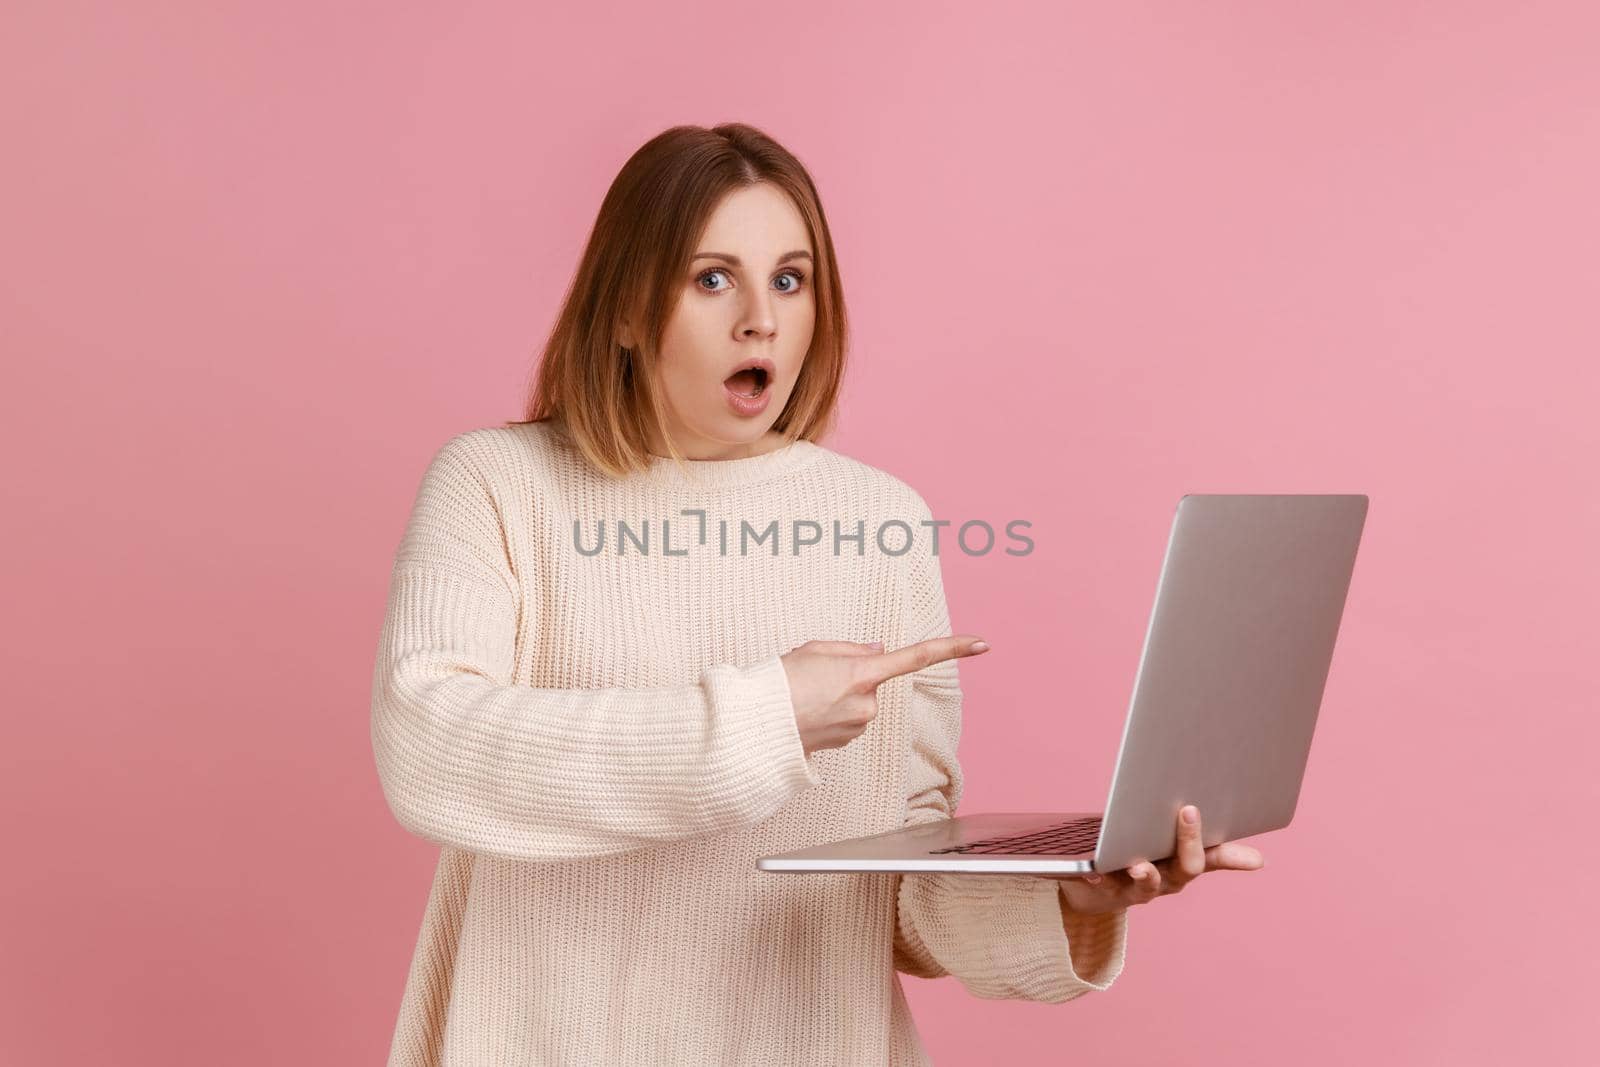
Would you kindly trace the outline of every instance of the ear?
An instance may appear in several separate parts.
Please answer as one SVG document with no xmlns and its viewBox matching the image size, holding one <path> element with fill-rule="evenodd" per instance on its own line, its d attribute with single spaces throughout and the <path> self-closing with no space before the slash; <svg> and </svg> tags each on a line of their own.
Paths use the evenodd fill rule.
<svg viewBox="0 0 1600 1067">
<path fill-rule="evenodd" d="M 644 309 L 641 303 L 626 304 L 619 309 L 619 315 L 614 331 L 614 337 L 618 345 L 631 350 L 637 347 L 637 343 L 640 339 L 638 328 L 644 317 Z"/>
</svg>

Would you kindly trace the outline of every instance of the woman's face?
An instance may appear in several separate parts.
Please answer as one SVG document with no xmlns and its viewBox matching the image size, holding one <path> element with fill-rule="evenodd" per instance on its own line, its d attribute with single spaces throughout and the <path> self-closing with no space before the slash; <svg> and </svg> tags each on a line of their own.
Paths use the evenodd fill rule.
<svg viewBox="0 0 1600 1067">
<path fill-rule="evenodd" d="M 767 450 L 765 438 L 790 397 L 812 339 L 816 312 L 812 284 L 814 253 L 802 215 L 782 190 L 761 182 L 729 193 L 714 211 L 690 264 L 685 266 L 682 294 L 665 328 L 659 364 L 672 439 L 688 458 L 735 458 Z M 743 370 L 752 363 L 759 364 L 765 373 Z M 665 455 L 664 445 L 651 451 Z"/>
</svg>

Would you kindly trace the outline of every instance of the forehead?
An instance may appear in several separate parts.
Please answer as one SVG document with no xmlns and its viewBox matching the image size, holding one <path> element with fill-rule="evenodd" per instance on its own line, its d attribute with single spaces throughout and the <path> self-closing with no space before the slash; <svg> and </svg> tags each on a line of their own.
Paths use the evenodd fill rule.
<svg viewBox="0 0 1600 1067">
<path fill-rule="evenodd" d="M 763 182 L 731 191 L 713 210 L 696 251 L 714 251 L 728 253 L 744 258 L 771 261 L 790 250 L 801 249 L 814 254 L 803 215 L 785 193 L 770 183 Z"/>
</svg>

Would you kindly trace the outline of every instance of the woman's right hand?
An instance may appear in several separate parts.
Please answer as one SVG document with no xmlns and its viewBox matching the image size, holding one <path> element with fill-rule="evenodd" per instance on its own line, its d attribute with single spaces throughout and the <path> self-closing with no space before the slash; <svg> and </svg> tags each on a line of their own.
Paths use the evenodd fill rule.
<svg viewBox="0 0 1600 1067">
<path fill-rule="evenodd" d="M 881 645 L 841 641 L 808 641 L 780 657 L 787 675 L 799 733 L 806 756 L 818 749 L 841 747 L 864 732 L 877 713 L 876 688 L 885 681 L 949 659 L 982 654 L 990 647 L 974 635 L 956 635 L 929 639 L 888 652 L 881 651 Z"/>
</svg>

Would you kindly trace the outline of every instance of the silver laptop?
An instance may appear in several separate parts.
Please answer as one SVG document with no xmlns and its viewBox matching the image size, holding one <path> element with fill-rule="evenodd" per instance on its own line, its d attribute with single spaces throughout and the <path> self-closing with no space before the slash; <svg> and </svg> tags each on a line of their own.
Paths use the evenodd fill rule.
<svg viewBox="0 0 1600 1067">
<path fill-rule="evenodd" d="M 1175 853 L 1177 812 L 1187 803 L 1198 805 L 1205 847 L 1288 826 L 1295 810 L 1368 506 L 1367 495 L 1190 495 L 1178 502 L 1108 798 L 1102 812 L 967 814 L 758 859 L 758 869 L 776 872 L 861 871 L 1075 874 L 1121 870 L 1137 862 L 1161 860 Z"/>
</svg>

